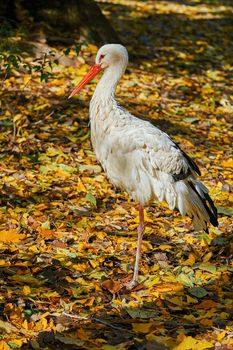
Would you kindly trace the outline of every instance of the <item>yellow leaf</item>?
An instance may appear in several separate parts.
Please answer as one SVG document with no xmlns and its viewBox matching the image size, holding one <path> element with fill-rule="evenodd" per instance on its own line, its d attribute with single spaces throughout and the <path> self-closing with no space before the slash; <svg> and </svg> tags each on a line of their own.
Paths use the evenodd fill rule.
<svg viewBox="0 0 233 350">
<path fill-rule="evenodd" d="M 151 217 L 149 217 L 147 212 L 145 210 L 144 212 L 144 218 L 146 222 L 154 223 L 152 222 L 154 222 L 154 218 L 153 220 Z"/>
<path fill-rule="evenodd" d="M 143 284 L 145 285 L 143 286 L 150 288 L 156 284 L 160 283 L 161 281 L 159 276 L 157 275 L 151 275 Z"/>
<path fill-rule="evenodd" d="M 138 224 L 132 224 L 128 226 L 129 230 L 131 231 L 132 230 L 133 231 L 134 229 L 135 231 L 138 226 Z M 136 220 L 135 219 L 135 221 L 136 221 Z"/>
<path fill-rule="evenodd" d="M 194 264 L 196 260 L 195 255 L 192 253 L 190 253 L 187 260 L 184 262 L 184 265 L 189 265 L 190 266 L 194 265 Z"/>
<path fill-rule="evenodd" d="M 203 259 L 203 262 L 208 262 L 212 256 L 213 255 L 212 252 L 210 252 L 206 254 Z"/>
<path fill-rule="evenodd" d="M 182 297 L 181 297 L 175 296 L 177 297 L 174 297 L 170 299 L 169 298 L 169 302 L 173 303 L 174 304 L 179 306 L 183 306 L 183 302 Z"/>
<path fill-rule="evenodd" d="M 60 169 L 56 171 L 54 175 L 56 177 L 64 178 L 65 179 L 71 176 L 71 174 L 61 169 Z"/>
<path fill-rule="evenodd" d="M 183 289 L 183 285 L 180 283 L 162 283 L 158 285 L 157 284 L 156 289 L 159 293 L 174 292 L 182 291 Z"/>
<path fill-rule="evenodd" d="M 195 298 L 189 297 L 191 296 L 187 295 L 187 302 L 188 304 L 192 303 L 196 303 L 194 304 L 198 303 L 198 300 Z"/>
<path fill-rule="evenodd" d="M 19 241 L 24 239 L 25 237 L 25 235 L 23 234 L 19 234 L 17 230 L 15 229 L 11 229 L 7 230 L 1 230 L 0 233 L 0 241 L 3 242 L 10 243 L 15 242 L 19 242 Z"/>
<path fill-rule="evenodd" d="M 28 330 L 28 321 L 26 320 L 24 320 L 22 324 L 21 328 L 23 328 L 27 330 Z"/>
<path fill-rule="evenodd" d="M 76 187 L 77 191 L 80 192 L 87 192 L 87 190 L 82 181 L 80 180 L 82 179 L 79 179 L 75 187 Z"/>
<path fill-rule="evenodd" d="M 135 292 L 131 292 L 131 297 L 134 298 L 139 302 L 143 302 L 143 299 Z"/>
<path fill-rule="evenodd" d="M 5 117 L 10 117 L 11 116 L 11 112 L 7 110 L 5 113 Z"/>
<path fill-rule="evenodd" d="M 94 297 L 90 297 L 90 298 L 81 299 L 77 299 L 77 303 L 82 304 L 88 306 L 92 306 L 95 300 L 95 299 Z"/>
<path fill-rule="evenodd" d="M 159 249 L 163 250 L 167 250 L 172 249 L 172 246 L 170 245 L 159 245 Z"/>
<path fill-rule="evenodd" d="M 185 239 L 187 243 L 192 245 L 196 240 L 196 238 L 191 236 L 186 236 Z"/>
<path fill-rule="evenodd" d="M 196 345 L 196 349 L 199 350 L 205 350 L 213 347 L 214 344 L 212 342 L 208 341 L 198 340 Z"/>
<path fill-rule="evenodd" d="M 197 341 L 193 337 L 189 336 L 187 337 L 185 337 L 183 341 L 172 350 L 198 350 L 197 345 L 196 347 Z"/>
<path fill-rule="evenodd" d="M 49 229 L 45 228 L 42 228 L 42 227 L 38 229 L 38 231 L 39 235 L 45 238 L 49 238 L 53 237 L 54 234 L 54 230 Z"/>
<path fill-rule="evenodd" d="M 229 158 L 228 160 L 222 161 L 221 165 L 224 167 L 229 167 L 233 168 L 233 158 Z"/>
<path fill-rule="evenodd" d="M 152 325 L 152 323 L 133 323 L 132 326 L 133 327 L 133 331 L 143 333 L 149 333 L 150 331 L 150 329 Z"/>
<path fill-rule="evenodd" d="M 31 253 L 35 253 L 35 254 L 39 252 L 39 249 L 34 245 L 35 246 L 31 246 L 29 249 L 29 250 Z"/>
<path fill-rule="evenodd" d="M 82 271 L 82 272 L 86 270 L 87 268 L 87 264 L 85 263 L 81 263 L 77 264 L 72 264 L 72 268 L 78 271 Z"/>
<path fill-rule="evenodd" d="M 42 203 L 35 205 L 35 208 L 39 210 L 47 209 L 48 207 L 48 205 L 43 203 Z"/>
<path fill-rule="evenodd" d="M 226 333 L 226 331 L 221 331 L 223 332 L 220 332 L 217 336 L 218 341 L 220 341 L 225 337 Z"/>
<path fill-rule="evenodd" d="M 122 215 L 121 214 L 125 215 L 123 214 L 128 214 L 128 211 L 126 209 L 119 205 L 117 205 L 114 211 L 114 215 L 118 214 Z"/>
<path fill-rule="evenodd" d="M 13 118 L 14 124 L 16 122 L 22 118 L 22 114 L 15 114 Z"/>
<path fill-rule="evenodd" d="M 154 233 L 154 228 L 146 226 L 145 229 L 145 234 L 146 234 L 150 235 Z"/>
<path fill-rule="evenodd" d="M 11 339 L 10 343 L 15 343 L 13 344 L 17 345 L 17 348 L 21 348 L 24 342 L 26 342 L 26 339 Z"/>
<path fill-rule="evenodd" d="M 36 323 L 34 327 L 33 326 L 33 331 L 35 331 L 39 332 L 43 330 L 46 331 L 44 330 L 48 330 L 48 326 L 47 328 L 48 323 L 46 318 L 43 318 L 41 319 L 37 322 Z"/>
<path fill-rule="evenodd" d="M 145 251 L 149 251 L 153 249 L 153 248 L 150 242 L 146 241 L 142 241 L 142 250 Z"/>
<path fill-rule="evenodd" d="M 233 338 L 232 338 L 228 340 L 227 344 L 230 348 L 231 344 L 233 347 Z"/>
<path fill-rule="evenodd" d="M 25 285 L 24 287 L 23 285 L 23 294 L 25 295 L 29 295 L 31 292 L 31 288 L 29 286 Z"/>
<path fill-rule="evenodd" d="M 50 291 L 52 292 L 43 293 L 43 297 L 48 298 L 56 297 L 60 297 L 61 296 L 57 293 L 59 292 L 54 291 Z"/>
<path fill-rule="evenodd" d="M 0 350 L 11 350 L 11 349 L 5 341 L 1 340 L 0 341 Z"/>
<path fill-rule="evenodd" d="M 38 110 L 43 109 L 50 106 L 49 105 L 48 103 L 45 103 L 37 106 L 34 106 L 34 110 Z"/>
<path fill-rule="evenodd" d="M 159 94 L 158 93 L 154 93 L 148 96 L 149 99 L 153 99 L 153 100 L 158 98 Z"/>
<path fill-rule="evenodd" d="M 127 306 L 130 308 L 130 307 L 133 308 L 137 308 L 138 306 L 138 302 L 132 300 L 128 302 Z"/>
</svg>

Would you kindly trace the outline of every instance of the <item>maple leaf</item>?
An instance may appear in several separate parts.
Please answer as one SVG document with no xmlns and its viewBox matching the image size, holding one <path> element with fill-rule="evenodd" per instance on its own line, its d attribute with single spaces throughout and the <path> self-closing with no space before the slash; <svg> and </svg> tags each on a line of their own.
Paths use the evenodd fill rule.
<svg viewBox="0 0 233 350">
<path fill-rule="evenodd" d="M 18 230 L 14 229 L 11 229 L 7 230 L 1 230 L 0 233 L 0 242 L 4 242 L 9 243 L 14 242 L 14 243 L 18 242 L 22 240 L 26 237 L 25 234 L 20 234 L 19 235 Z"/>
</svg>

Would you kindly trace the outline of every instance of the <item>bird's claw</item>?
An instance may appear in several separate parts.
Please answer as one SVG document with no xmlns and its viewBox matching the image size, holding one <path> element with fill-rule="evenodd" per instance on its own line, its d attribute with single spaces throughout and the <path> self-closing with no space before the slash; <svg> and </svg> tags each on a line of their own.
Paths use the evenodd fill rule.
<svg viewBox="0 0 233 350">
<path fill-rule="evenodd" d="M 125 283 L 124 286 L 129 290 L 130 290 L 137 286 L 138 285 L 138 281 L 136 280 L 132 280 L 130 281 Z"/>
</svg>

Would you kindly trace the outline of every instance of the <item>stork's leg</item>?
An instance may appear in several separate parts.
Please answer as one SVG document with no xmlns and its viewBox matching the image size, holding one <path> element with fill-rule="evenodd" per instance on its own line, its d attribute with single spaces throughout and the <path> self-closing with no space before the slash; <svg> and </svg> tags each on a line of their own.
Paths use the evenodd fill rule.
<svg viewBox="0 0 233 350">
<path fill-rule="evenodd" d="M 140 203 L 139 206 L 139 225 L 137 230 L 138 232 L 138 238 L 136 254 L 134 269 L 133 279 L 132 280 L 127 286 L 129 289 L 132 288 L 137 285 L 138 281 L 138 276 L 139 266 L 141 251 L 142 239 L 143 237 L 145 224 L 144 223 L 144 208 Z"/>
</svg>

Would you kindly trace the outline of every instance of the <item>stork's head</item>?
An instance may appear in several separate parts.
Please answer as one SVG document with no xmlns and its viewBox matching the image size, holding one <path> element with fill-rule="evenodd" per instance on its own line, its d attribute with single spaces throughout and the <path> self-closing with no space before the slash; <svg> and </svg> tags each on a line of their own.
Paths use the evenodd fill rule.
<svg viewBox="0 0 233 350">
<path fill-rule="evenodd" d="M 83 87 L 101 71 L 104 70 L 114 69 L 118 71 L 121 76 L 124 72 L 128 63 L 128 55 L 127 51 L 125 47 L 119 44 L 106 44 L 99 49 L 96 56 L 95 63 L 84 77 L 74 89 L 71 93 L 69 97 L 70 98 L 80 91 Z"/>
<path fill-rule="evenodd" d="M 102 69 L 105 69 L 109 67 L 117 65 L 117 66 L 121 66 L 123 71 L 124 71 L 128 63 L 128 55 L 127 51 L 125 47 L 119 44 L 106 44 L 99 49 L 96 56 L 95 62 L 96 64 L 101 66 Z"/>
</svg>

